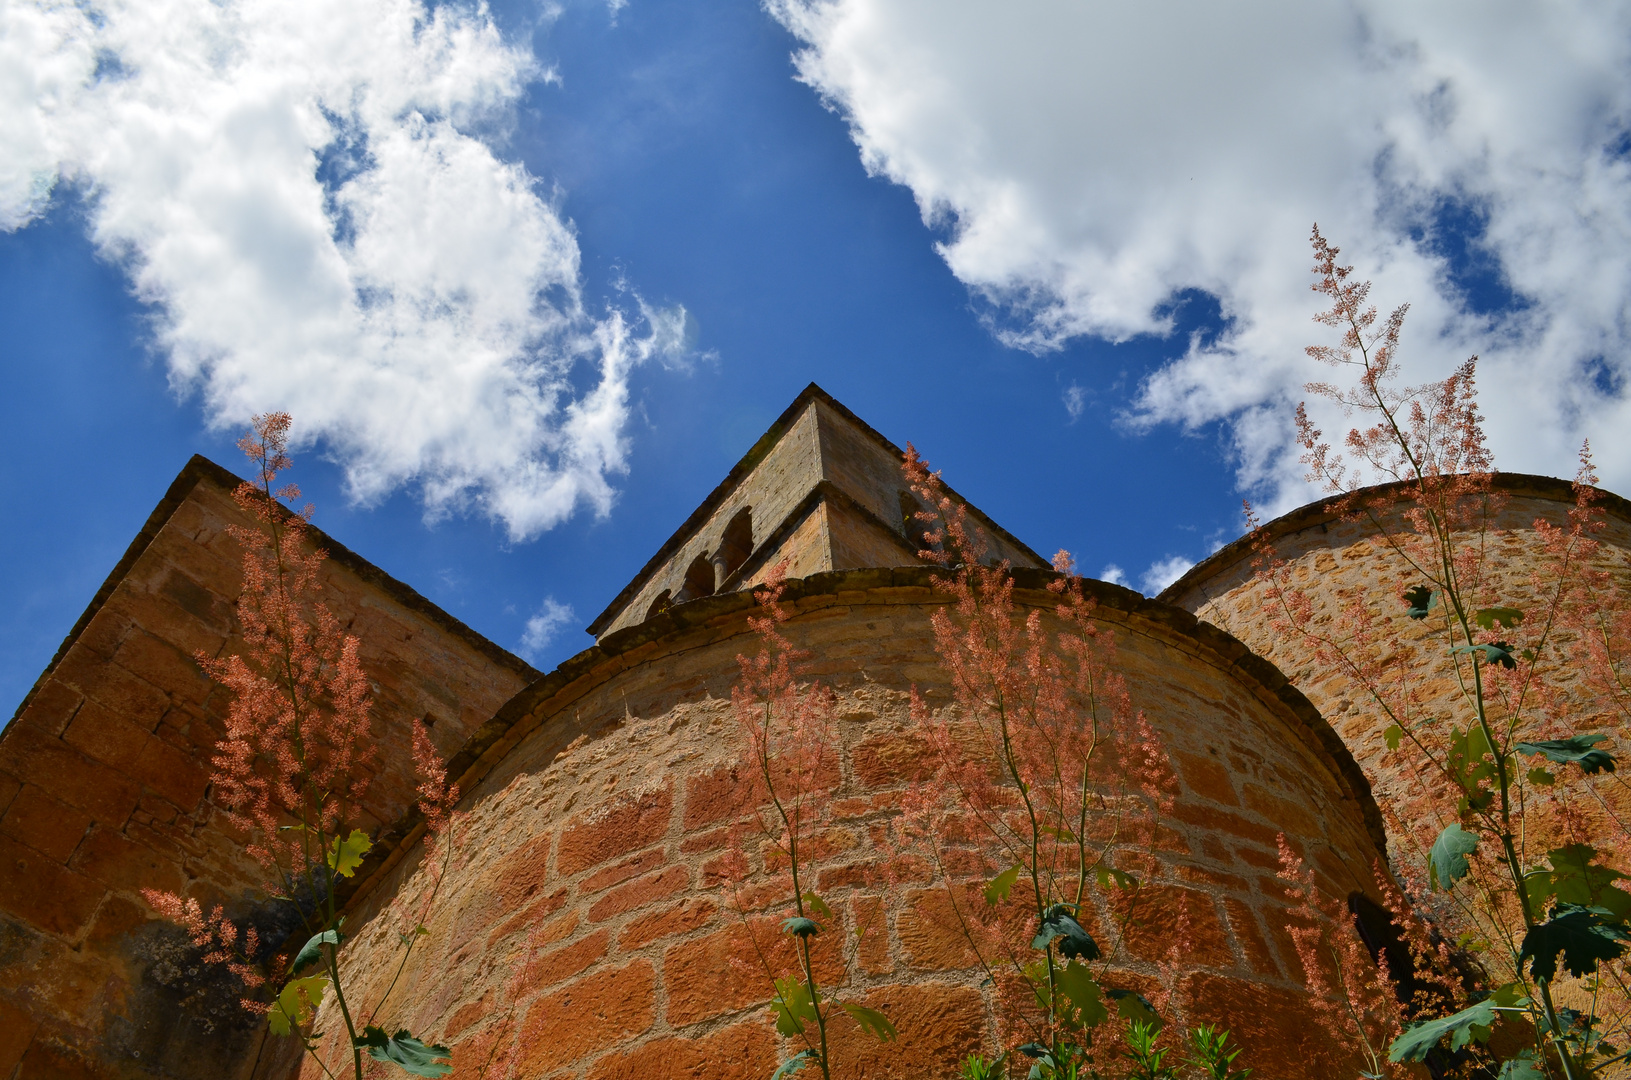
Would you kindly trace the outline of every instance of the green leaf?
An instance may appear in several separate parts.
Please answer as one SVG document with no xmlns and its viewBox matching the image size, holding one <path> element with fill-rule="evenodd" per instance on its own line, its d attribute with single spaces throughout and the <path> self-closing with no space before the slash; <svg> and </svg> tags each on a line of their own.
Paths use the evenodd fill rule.
<svg viewBox="0 0 1631 1080">
<path fill-rule="evenodd" d="M 1383 733 L 1384 740 L 1390 751 L 1398 750 L 1403 734 L 1403 730 L 1400 725 L 1394 724 L 1385 729 Z"/>
<path fill-rule="evenodd" d="M 795 916 L 784 919 L 782 926 L 784 931 L 800 938 L 806 938 L 820 933 L 820 926 L 814 920 L 804 917 Z"/>
<path fill-rule="evenodd" d="M 1599 771 L 1616 772 L 1616 766 L 1613 757 L 1605 751 L 1591 749 L 1595 744 L 1608 738 L 1602 734 L 1573 735 L 1565 739 L 1533 742 L 1521 742 L 1516 745 L 1517 752 L 1533 755 L 1543 755 L 1546 759 L 1559 764 L 1576 763 L 1589 775 Z"/>
<path fill-rule="evenodd" d="M 1469 872 L 1470 868 L 1466 856 L 1475 852 L 1478 845 L 1477 835 L 1461 828 L 1459 824 L 1452 823 L 1444 829 L 1432 846 L 1429 856 L 1430 881 L 1435 888 L 1448 891 Z"/>
<path fill-rule="evenodd" d="M 1552 786 L 1555 782 L 1555 775 L 1544 768 L 1538 766 L 1530 769 L 1527 774 L 1527 781 L 1538 786 Z"/>
<path fill-rule="evenodd" d="M 819 1060 L 819 1056 L 814 1050 L 806 1049 L 801 1051 L 785 1062 L 771 1074 L 770 1080 L 784 1080 L 800 1070 L 807 1063 Z"/>
<path fill-rule="evenodd" d="M 1497 1080 L 1547 1080 L 1547 1076 L 1535 1063 L 1535 1052 L 1531 1049 L 1520 1050 L 1517 1055 L 1503 1063 Z"/>
<path fill-rule="evenodd" d="M 1034 1042 L 1029 1042 L 1016 1048 L 1019 1052 L 1051 1068 L 1058 1068 L 1049 1048 Z"/>
<path fill-rule="evenodd" d="M 1053 941 L 1060 940 L 1059 953 L 1067 958 L 1077 958 L 1093 960 L 1100 958 L 1101 952 L 1095 941 L 1071 914 L 1069 905 L 1055 903 L 1045 914 L 1037 934 L 1033 939 L 1032 948 L 1044 951 Z"/>
<path fill-rule="evenodd" d="M 857 1004 L 840 1002 L 841 1007 L 854 1018 L 861 1028 L 881 1041 L 886 1042 L 896 1039 L 898 1033 L 892 1023 L 883 1013 Z"/>
<path fill-rule="evenodd" d="M 1572 844 L 1549 852 L 1551 867 L 1551 892 L 1559 902 L 1584 907 L 1596 907 L 1608 910 L 1615 919 L 1623 920 L 1631 911 L 1631 895 L 1615 886 L 1613 882 L 1626 879 L 1627 875 L 1593 862 L 1599 852 L 1592 845 Z"/>
<path fill-rule="evenodd" d="M 1103 1002 L 1100 987 L 1093 979 L 1086 965 L 1072 961 L 1056 974 L 1056 984 L 1069 1007 L 1077 1012 L 1081 1025 L 1085 1027 L 1095 1027 L 1109 1019 L 1109 1012 Z"/>
<path fill-rule="evenodd" d="M 1544 868 L 1528 871 L 1524 876 L 1524 888 L 1532 908 L 1537 910 L 1544 909 L 1554 896 L 1553 876 L 1551 870 Z"/>
<path fill-rule="evenodd" d="M 1450 1051 L 1459 1051 L 1473 1041 L 1486 1042 L 1497 1016 L 1497 1008 L 1493 1002 L 1486 999 L 1450 1016 L 1409 1026 L 1390 1046 L 1389 1061 L 1423 1061 L 1429 1052 L 1447 1036 L 1451 1039 Z"/>
<path fill-rule="evenodd" d="M 1564 967 L 1569 974 L 1581 977 L 1594 972 L 1599 961 L 1616 959 L 1625 951 L 1624 942 L 1631 941 L 1631 935 L 1619 926 L 1606 922 L 1613 915 L 1607 909 L 1564 904 L 1554 910 L 1550 919 L 1529 929 L 1525 936 L 1519 960 L 1521 969 L 1524 960 L 1531 960 L 1531 972 L 1535 978 L 1550 980 L 1556 976 L 1558 956 L 1562 954 Z"/>
<path fill-rule="evenodd" d="M 833 913 L 825 901 L 813 891 L 808 891 L 802 894 L 801 899 L 808 908 L 821 918 L 832 919 Z"/>
<path fill-rule="evenodd" d="M 1103 993 L 1117 1003 L 1117 1015 L 1131 1023 L 1139 1023 L 1151 1028 L 1158 1029 L 1164 1024 L 1151 1002 L 1140 994 L 1130 990 L 1115 988 L 1105 988 Z"/>
<path fill-rule="evenodd" d="M 353 1045 L 360 1049 L 366 1049 L 370 1057 L 379 1061 L 392 1063 L 410 1074 L 423 1077 L 440 1077 L 452 1073 L 451 1052 L 446 1046 L 425 1044 L 402 1029 L 389 1037 L 383 1029 L 368 1025 L 361 1037 L 355 1039 Z"/>
<path fill-rule="evenodd" d="M 1098 882 L 1101 888 L 1110 888 L 1113 883 L 1116 887 L 1125 888 L 1136 888 L 1139 884 L 1137 878 L 1133 875 L 1111 867 L 1100 865 L 1096 872 Z"/>
<path fill-rule="evenodd" d="M 360 830 L 353 830 L 349 836 L 344 838 L 335 837 L 329 846 L 326 858 L 329 867 L 339 876 L 350 878 L 362 863 L 364 857 L 373 845 L 368 836 Z"/>
<path fill-rule="evenodd" d="M 988 906 L 995 906 L 1007 899 L 1022 869 L 1018 864 L 1002 872 L 985 887 L 982 894 Z"/>
<path fill-rule="evenodd" d="M 1459 646 L 1452 651 L 1458 654 L 1471 654 L 1489 664 L 1497 664 L 1510 669 L 1516 667 L 1517 661 L 1512 648 L 1506 641 Z"/>
<path fill-rule="evenodd" d="M 1482 809 L 1490 805 L 1495 794 L 1482 785 L 1496 775 L 1492 749 L 1481 725 L 1474 724 L 1462 733 L 1452 729 L 1445 766 L 1451 777 L 1464 793 L 1464 808 Z"/>
<path fill-rule="evenodd" d="M 331 929 L 322 932 L 309 939 L 297 954 L 290 968 L 292 974 L 322 960 L 322 948 L 324 944 L 332 945 L 337 950 L 342 939 L 338 930 Z"/>
<path fill-rule="evenodd" d="M 1492 630 L 1497 624 L 1507 629 L 1515 627 L 1523 621 L 1524 614 L 1521 610 L 1508 607 L 1493 607 L 1478 610 L 1473 614 L 1477 625 L 1486 630 Z"/>
<path fill-rule="evenodd" d="M 1418 620 L 1426 618 L 1430 610 L 1434 595 L 1433 589 L 1426 585 L 1418 585 L 1405 592 L 1404 597 L 1408 605 L 1407 612 L 1408 617 Z"/>
<path fill-rule="evenodd" d="M 320 1003 L 323 994 L 329 984 L 329 977 L 322 975 L 289 980 L 281 990 L 268 1015 L 269 1030 L 275 1035 L 287 1035 L 309 1021 Z"/>
<path fill-rule="evenodd" d="M 789 1037 L 802 1033 L 806 1023 L 814 1023 L 818 1018 L 808 987 L 797 978 L 787 977 L 774 980 L 777 996 L 773 1008 L 776 1015 L 776 1025 L 779 1033 Z"/>
</svg>

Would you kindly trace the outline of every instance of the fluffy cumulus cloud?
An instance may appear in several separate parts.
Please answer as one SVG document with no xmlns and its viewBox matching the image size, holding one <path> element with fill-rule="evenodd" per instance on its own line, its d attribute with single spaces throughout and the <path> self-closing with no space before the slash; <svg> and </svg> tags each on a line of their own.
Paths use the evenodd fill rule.
<svg viewBox="0 0 1631 1080">
<path fill-rule="evenodd" d="M 561 604 L 551 596 L 546 597 L 538 609 L 526 622 L 520 645 L 521 654 L 530 660 L 538 660 L 544 655 L 547 648 L 557 637 L 560 631 L 571 623 L 575 617 L 573 607 Z"/>
<path fill-rule="evenodd" d="M 1631 329 L 1631 6 L 1586 0 L 1544 5 L 1483 0 L 1424 5 L 1397 0 L 1308 3 L 1127 5 L 1095 0 L 1026 0 L 999 6 L 964 0 L 765 0 L 769 9 L 801 42 L 797 74 L 845 117 L 868 170 L 911 189 L 949 267 L 981 300 L 995 333 L 1011 344 L 1043 353 L 1078 335 L 1115 340 L 1171 332 L 1172 302 L 1197 289 L 1218 299 L 1226 324 L 1219 335 L 1174 343 L 1172 360 L 1146 380 L 1128 418 L 1136 424 L 1226 422 L 1244 483 L 1281 507 L 1309 496 L 1288 439 L 1288 413 L 1307 379 L 1324 377 L 1302 354 L 1324 332 L 1311 323 L 1308 233 L 1315 221 L 1375 283 L 1380 304 L 1412 303 L 1405 358 L 1417 380 L 1442 376 L 1469 353 L 1482 354 L 1481 385 L 1499 465 L 1568 475 L 1581 436 L 1591 435 L 1611 485 L 1631 489 L 1631 405 L 1623 391 Z M 1445 243 L 1471 243 L 1470 258 L 1450 261 Z M 1485 278 L 1475 289 L 1457 267 L 1482 267 Z M 1344 418 L 1329 411 L 1317 417 L 1332 431 Z"/>
<path fill-rule="evenodd" d="M 631 315 L 590 313 L 581 295 L 578 246 L 572 230 L 526 170 L 498 153 L 515 105 L 530 82 L 549 77 L 526 50 L 504 42 L 484 7 L 457 2 L 428 6 L 407 0 L 13 0 L 0 5 L 0 229 L 26 227 L 65 182 L 84 191 L 94 242 L 128 269 L 139 295 L 154 306 L 156 335 L 177 389 L 200 394 L 212 423 L 235 427 L 258 410 L 285 409 L 296 415 L 297 437 L 319 441 L 344 466 L 352 495 L 366 503 L 408 482 L 418 485 L 431 516 L 459 509 L 488 513 L 520 539 L 550 527 L 583 505 L 604 513 L 613 498 L 608 478 L 624 468 L 627 382 L 632 366 L 679 341 L 682 313 L 636 309 Z"/>
</svg>

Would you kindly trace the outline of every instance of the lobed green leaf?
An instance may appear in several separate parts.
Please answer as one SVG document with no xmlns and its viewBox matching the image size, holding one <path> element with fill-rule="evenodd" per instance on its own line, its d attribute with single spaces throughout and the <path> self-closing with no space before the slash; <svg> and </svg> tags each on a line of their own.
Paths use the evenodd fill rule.
<svg viewBox="0 0 1631 1080">
<path fill-rule="evenodd" d="M 821 928 L 818 923 L 808 917 L 793 916 L 785 919 L 782 925 L 783 931 L 801 938 L 806 938 L 818 934 Z"/>
<path fill-rule="evenodd" d="M 784 1080 L 803 1068 L 807 1063 L 819 1060 L 819 1056 L 814 1050 L 806 1049 L 801 1051 L 785 1062 L 771 1074 L 770 1080 Z"/>
<path fill-rule="evenodd" d="M 1105 988 L 1104 993 L 1117 1003 L 1117 1015 L 1131 1023 L 1139 1023 L 1148 1028 L 1158 1029 L 1163 1026 L 1163 1022 L 1152 1003 L 1142 995 L 1130 990 L 1115 988 Z"/>
<path fill-rule="evenodd" d="M 1079 1023 L 1085 1027 L 1095 1027 L 1109 1019 L 1109 1012 L 1103 1001 L 1100 987 L 1093 979 L 1086 965 L 1072 961 L 1056 974 L 1056 984 L 1067 1005 L 1076 1013 Z"/>
<path fill-rule="evenodd" d="M 805 1024 L 817 1022 L 817 1014 L 810 991 L 806 984 L 793 976 L 774 980 L 777 996 L 773 1009 L 775 1013 L 777 1031 L 784 1036 L 791 1037 L 804 1032 Z"/>
<path fill-rule="evenodd" d="M 833 916 L 831 909 L 823 899 L 813 891 L 807 891 L 801 895 L 801 899 L 805 906 L 822 918 L 831 920 Z"/>
<path fill-rule="evenodd" d="M 1515 627 L 1523 620 L 1524 614 L 1521 610 L 1509 607 L 1492 607 L 1478 610 L 1474 613 L 1474 619 L 1478 626 L 1486 630 L 1492 630 L 1497 624 L 1507 629 Z"/>
<path fill-rule="evenodd" d="M 1625 952 L 1624 942 L 1631 941 L 1631 935 L 1613 921 L 1613 913 L 1603 908 L 1563 904 L 1556 907 L 1547 921 L 1530 928 L 1525 935 L 1519 959 L 1520 968 L 1528 960 L 1532 975 L 1537 979 L 1555 979 L 1560 954 L 1565 970 L 1571 975 L 1582 977 L 1593 972 L 1601 961 L 1616 959 Z"/>
<path fill-rule="evenodd" d="M 1133 875 L 1118 869 L 1101 865 L 1096 872 L 1098 882 L 1101 888 L 1109 888 L 1113 885 L 1120 888 L 1136 888 L 1139 883 L 1137 878 Z"/>
<path fill-rule="evenodd" d="M 995 906 L 1008 898 L 1022 868 L 1018 864 L 1000 873 L 983 889 L 982 894 L 988 906 Z"/>
<path fill-rule="evenodd" d="M 364 857 L 373 845 L 369 837 L 360 830 L 354 830 L 345 838 L 336 837 L 330 844 L 326 857 L 328 867 L 340 876 L 350 878 L 361 865 Z"/>
<path fill-rule="evenodd" d="M 325 974 L 302 978 L 292 979 L 282 988 L 268 1015 L 268 1025 L 271 1033 L 279 1036 L 288 1035 L 309 1021 L 320 1003 L 324 992 L 329 985 L 329 979 Z"/>
<path fill-rule="evenodd" d="M 853 1017 L 862 1029 L 881 1041 L 886 1042 L 896 1039 L 898 1033 L 892 1022 L 881 1012 L 853 1003 L 841 1002 L 840 1006 Z"/>
<path fill-rule="evenodd" d="M 1459 654 L 1471 654 L 1488 664 L 1496 664 L 1511 669 L 1516 667 L 1517 659 L 1510 644 L 1504 641 L 1458 646 L 1452 652 Z"/>
<path fill-rule="evenodd" d="M 290 968 L 291 974 L 297 973 L 310 965 L 320 962 L 322 958 L 322 945 L 332 945 L 337 950 L 343 938 L 337 929 L 330 929 L 313 936 L 305 943 L 297 954 Z"/>
<path fill-rule="evenodd" d="M 1605 908 L 1615 919 L 1624 920 L 1631 911 L 1631 895 L 1612 884 L 1628 876 L 1592 861 L 1598 856 L 1598 850 L 1588 844 L 1572 844 L 1549 852 L 1551 867 L 1550 894 L 1562 903 L 1585 907 Z"/>
<path fill-rule="evenodd" d="M 1531 755 L 1543 755 L 1547 760 L 1560 764 L 1577 763 L 1587 775 L 1601 771 L 1616 772 L 1616 765 L 1612 756 L 1605 751 L 1591 749 L 1595 744 L 1605 740 L 1607 736 L 1599 733 L 1571 736 L 1565 739 L 1518 743 L 1515 748 L 1518 752 Z"/>
<path fill-rule="evenodd" d="M 1389 1061 L 1424 1061 L 1427 1055 L 1443 1038 L 1450 1037 L 1452 1052 L 1461 1050 L 1471 1042 L 1486 1042 L 1498 1014 L 1494 1001 L 1486 999 L 1450 1016 L 1413 1025 L 1406 1029 L 1390 1046 Z"/>
<path fill-rule="evenodd" d="M 1098 959 L 1102 954 L 1097 944 L 1091 936 L 1073 917 L 1069 905 L 1056 904 L 1047 910 L 1032 944 L 1033 949 L 1046 950 L 1053 941 L 1058 940 L 1060 954 L 1068 959 L 1075 958 L 1090 960 Z"/>
<path fill-rule="evenodd" d="M 423 1077 L 440 1077 L 452 1073 L 451 1050 L 444 1045 L 427 1045 L 404 1030 L 399 1030 L 392 1036 L 377 1026 L 369 1026 L 364 1029 L 364 1034 L 354 1040 L 353 1047 L 366 1050 L 372 1059 L 396 1065 L 410 1074 Z"/>
<path fill-rule="evenodd" d="M 1430 849 L 1429 858 L 1430 881 L 1435 888 L 1448 891 L 1469 872 L 1470 866 L 1466 857 L 1476 851 L 1479 842 L 1476 834 L 1466 831 L 1459 824 L 1453 823 L 1443 830 Z"/>
<path fill-rule="evenodd" d="M 1418 620 L 1426 618 L 1429 613 L 1434 597 L 1434 590 L 1426 585 L 1418 585 L 1405 592 L 1404 597 L 1407 603 L 1407 617 Z"/>
</svg>

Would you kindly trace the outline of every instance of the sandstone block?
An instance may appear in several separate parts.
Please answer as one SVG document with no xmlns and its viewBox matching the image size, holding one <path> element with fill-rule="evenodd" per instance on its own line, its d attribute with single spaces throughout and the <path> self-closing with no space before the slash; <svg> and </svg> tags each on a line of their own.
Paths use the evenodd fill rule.
<svg viewBox="0 0 1631 1080">
<path fill-rule="evenodd" d="M 625 926 L 618 938 L 621 949 L 632 951 L 661 938 L 697 929 L 708 924 L 717 912 L 718 906 L 714 901 L 705 897 L 691 897 L 636 917 Z"/>
<path fill-rule="evenodd" d="M 89 812 L 96 821 L 116 823 L 125 821 L 141 796 L 140 787 L 117 770 L 90 759 L 59 739 L 43 735 L 25 727 L 8 728 L 0 745 L 0 770 L 28 781 L 51 793 L 55 799 Z"/>
<path fill-rule="evenodd" d="M 557 868 L 562 875 L 569 875 L 653 844 L 667 833 L 672 813 L 672 788 L 664 787 L 634 796 L 609 801 L 576 818 L 562 830 L 557 857 Z"/>
<path fill-rule="evenodd" d="M 663 954 L 664 983 L 667 990 L 667 1021 L 676 1026 L 697 1022 L 768 1000 L 773 993 L 772 972 L 763 970 L 761 955 L 769 962 L 776 977 L 795 970 L 796 958 L 788 937 L 780 932 L 780 919 L 755 919 L 748 925 L 737 924 L 704 937 L 670 946 Z M 838 985 L 844 978 L 843 933 L 831 932 L 816 937 L 811 960 L 821 985 Z"/>
<path fill-rule="evenodd" d="M 654 970 L 648 962 L 637 961 L 622 968 L 589 975 L 540 999 L 529 1010 L 523 1027 L 522 1058 L 517 1076 L 537 1077 L 578 1062 L 595 1051 L 612 1048 L 620 1041 L 649 1029 L 654 1019 Z"/>
<path fill-rule="evenodd" d="M 151 737 L 150 729 L 135 724 L 93 698 L 83 703 L 62 737 L 65 742 L 98 761 L 128 773 Z"/>
<path fill-rule="evenodd" d="M 670 1037 L 654 1040 L 630 1051 L 611 1054 L 597 1062 L 588 1073 L 589 1080 L 760 1080 L 776 1070 L 778 1063 L 776 1037 L 767 1021 L 746 1021 L 697 1038 Z"/>
<path fill-rule="evenodd" d="M 104 886 L 86 876 L 72 871 L 51 859 L 6 837 L 0 836 L 0 908 L 38 928 L 65 937 L 73 937 L 93 914 L 105 891 Z"/>
<path fill-rule="evenodd" d="M 147 888 L 178 892 L 186 885 L 186 878 L 177 865 L 150 848 L 133 842 L 116 829 L 99 824 L 88 833 L 69 863 L 69 869 L 98 881 L 110 889 L 132 891 Z"/>
<path fill-rule="evenodd" d="M 580 882 L 578 888 L 579 895 L 586 895 L 606 888 L 660 867 L 668 860 L 662 849 L 653 849 L 614 864 L 590 875 Z"/>
<path fill-rule="evenodd" d="M 1155 964 L 1173 959 L 1185 966 L 1233 967 L 1235 962 L 1227 931 L 1220 919 L 1212 896 L 1198 890 L 1147 882 L 1135 889 L 1114 889 L 1109 894 L 1112 909 L 1116 911 L 1124 942 L 1133 956 Z M 1168 956 L 1176 948 L 1176 957 Z"/>
<path fill-rule="evenodd" d="M 518 996 L 559 983 L 581 973 L 606 955 L 609 942 L 609 932 L 602 928 L 580 940 L 543 953 L 529 960 L 514 980 L 514 990 Z"/>
<path fill-rule="evenodd" d="M 951 1076 L 958 1062 L 980 1049 L 985 1025 L 985 1006 L 978 993 L 969 987 L 922 983 L 872 988 L 857 1002 L 884 1013 L 899 1031 L 897 1040 L 884 1044 L 862 1030 L 846 1013 L 838 1012 L 830 1031 L 833 1058 L 845 1076 L 866 1080 L 881 1080 L 885 1078 Z"/>
<path fill-rule="evenodd" d="M 28 846 L 60 863 L 66 863 L 90 826 L 92 820 L 88 814 L 59 802 L 32 784 L 23 786 L 0 821 L 0 832 Z"/>
<path fill-rule="evenodd" d="M 83 695 L 54 677 L 46 680 L 30 701 L 28 706 L 17 719 L 18 724 L 29 726 L 44 734 L 58 736 L 65 730 L 83 699 Z"/>
<path fill-rule="evenodd" d="M 675 865 L 655 874 L 628 883 L 613 889 L 591 906 L 588 913 L 589 921 L 598 922 L 638 908 L 686 889 L 690 883 L 690 873 L 687 867 Z"/>
</svg>

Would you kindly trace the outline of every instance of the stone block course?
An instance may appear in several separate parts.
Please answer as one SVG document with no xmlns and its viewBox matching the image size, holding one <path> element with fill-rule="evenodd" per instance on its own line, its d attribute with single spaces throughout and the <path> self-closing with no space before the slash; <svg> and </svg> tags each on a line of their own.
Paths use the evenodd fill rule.
<svg viewBox="0 0 1631 1080">
<path fill-rule="evenodd" d="M 528 1010 L 521 1038 L 524 1049 L 519 1066 L 520 1076 L 542 1076 L 578 1062 L 596 1051 L 607 1049 L 651 1027 L 655 1011 L 654 988 L 655 974 L 650 964 L 641 960 L 622 968 L 589 975 L 541 998 Z"/>
<path fill-rule="evenodd" d="M 622 797 L 610 800 L 579 816 L 562 829 L 557 856 L 557 870 L 563 875 L 570 875 L 652 844 L 667 834 L 672 813 L 673 795 L 671 788 L 666 786 L 631 797 Z"/>
<path fill-rule="evenodd" d="M 59 863 L 66 864 L 90 827 L 92 820 L 89 814 L 59 802 L 34 785 L 23 785 L 0 819 L 0 832 Z"/>
</svg>

